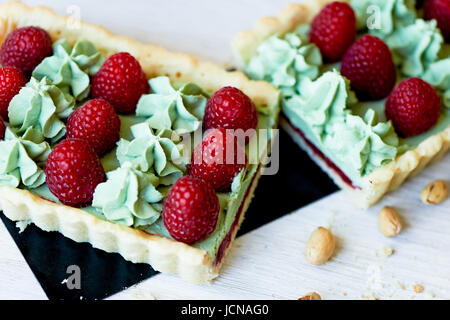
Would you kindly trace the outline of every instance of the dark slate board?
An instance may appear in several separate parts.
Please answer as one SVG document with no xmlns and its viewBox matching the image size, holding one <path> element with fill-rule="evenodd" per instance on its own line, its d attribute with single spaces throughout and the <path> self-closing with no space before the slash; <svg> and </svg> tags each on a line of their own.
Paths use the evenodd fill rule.
<svg viewBox="0 0 450 320">
<path fill-rule="evenodd" d="M 28 226 L 23 233 L 19 233 L 15 225 L 1 213 L 1 218 L 45 292 L 50 299 L 102 299 L 125 289 L 158 273 L 146 264 L 134 264 L 125 260 L 118 254 L 107 253 L 97 249 L 86 243 L 77 243 L 56 232 L 45 232 L 33 225 Z M 280 166 L 277 175 L 261 177 L 252 202 L 246 214 L 246 218 L 238 234 L 242 235 L 282 216 L 338 190 L 334 184 L 290 138 L 284 131 L 280 130 Z M 70 265 L 76 265 L 80 267 L 81 275 L 81 288 L 70 290 L 62 281 L 72 275 L 65 272 Z"/>
</svg>

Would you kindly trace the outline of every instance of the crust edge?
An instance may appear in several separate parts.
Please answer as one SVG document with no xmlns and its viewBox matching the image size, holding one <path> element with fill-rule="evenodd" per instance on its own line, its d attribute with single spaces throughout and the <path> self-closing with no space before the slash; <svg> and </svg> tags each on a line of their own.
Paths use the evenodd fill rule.
<svg viewBox="0 0 450 320">
<path fill-rule="evenodd" d="M 28 191 L 6 186 L 0 186 L 0 194 L 8 196 L 0 196 L 0 206 L 4 213 L 10 220 L 31 222 L 44 231 L 58 231 L 66 237 L 78 242 L 89 242 L 94 247 L 109 252 L 116 252 L 122 255 L 125 259 L 134 263 L 150 263 L 155 270 L 170 273 L 177 273 L 186 280 L 197 283 L 207 282 L 218 275 L 218 269 L 212 268 L 210 258 L 206 252 L 184 244 L 160 236 L 147 234 L 145 232 L 99 219 L 89 213 L 77 208 L 73 208 L 54 203 L 39 197 Z"/>
</svg>

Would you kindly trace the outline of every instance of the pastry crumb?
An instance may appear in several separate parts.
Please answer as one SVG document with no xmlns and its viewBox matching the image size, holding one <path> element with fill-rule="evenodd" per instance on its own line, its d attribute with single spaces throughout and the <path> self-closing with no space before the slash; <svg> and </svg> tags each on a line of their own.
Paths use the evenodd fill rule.
<svg viewBox="0 0 450 320">
<path fill-rule="evenodd" d="M 423 286 L 419 284 L 415 284 L 413 287 L 414 292 L 417 293 L 422 293 L 424 291 L 424 287 Z"/>
<path fill-rule="evenodd" d="M 381 300 L 372 293 L 368 295 L 361 295 L 361 298 L 365 300 Z"/>
<path fill-rule="evenodd" d="M 435 298 L 435 294 L 432 292 L 428 290 L 426 290 L 424 294 L 430 299 L 431 299 Z"/>
<path fill-rule="evenodd" d="M 30 220 L 21 220 L 16 222 L 16 226 L 19 230 L 19 233 L 22 233 L 27 227 L 31 222 Z"/>
<path fill-rule="evenodd" d="M 386 246 L 383 247 L 377 250 L 377 254 L 375 254 L 379 257 L 388 257 L 392 255 L 395 251 L 392 247 Z"/>
<path fill-rule="evenodd" d="M 405 286 L 401 283 L 400 282 L 396 282 L 395 285 L 398 289 L 405 290 Z"/>
</svg>

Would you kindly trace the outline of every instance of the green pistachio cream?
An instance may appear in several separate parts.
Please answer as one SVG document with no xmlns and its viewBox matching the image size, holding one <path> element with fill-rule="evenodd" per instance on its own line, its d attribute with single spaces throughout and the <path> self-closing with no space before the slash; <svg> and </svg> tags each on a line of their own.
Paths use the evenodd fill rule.
<svg viewBox="0 0 450 320">
<path fill-rule="evenodd" d="M 194 145 L 185 150 L 182 144 L 182 135 L 192 136 L 200 128 L 209 94 L 193 83 L 171 83 L 168 77 L 162 76 L 149 79 L 151 91 L 140 98 L 135 114 L 121 115 L 120 139 L 114 149 L 100 159 L 108 178 L 96 188 L 91 206 L 82 209 L 101 219 L 143 230 L 147 232 L 171 238 L 163 223 L 161 215 L 164 197 L 176 180 L 187 173 L 187 165 Z M 54 43 L 52 56 L 46 58 L 35 69 L 30 80 L 12 100 L 9 109 L 9 121 L 4 140 L 0 141 L 0 184 L 26 189 L 44 198 L 59 203 L 58 199 L 50 192 L 45 182 L 44 164 L 51 150 L 65 136 L 65 121 L 75 109 L 89 99 L 91 77 L 97 72 L 105 59 L 90 41 L 80 40 L 72 47 L 63 39 Z M 210 236 L 192 245 L 208 252 L 212 260 L 216 257 L 219 247 L 233 226 L 259 165 L 250 163 L 234 178 L 230 192 L 218 193 L 220 204 L 220 213 L 216 229 Z M 279 105 L 258 107 L 258 129 L 271 129 L 275 124 L 275 115 Z"/>
<path fill-rule="evenodd" d="M 356 14 L 360 34 L 369 33 L 383 39 L 391 50 L 398 72 L 398 81 L 410 77 L 419 77 L 431 84 L 437 90 L 442 102 L 441 117 L 436 125 L 426 133 L 405 139 L 400 138 L 396 133 L 390 121 L 386 121 L 384 110 L 386 99 L 368 102 L 359 102 L 349 87 L 348 81 L 338 72 L 340 64 L 323 64 L 318 47 L 308 42 L 309 25 L 300 25 L 293 32 L 272 36 L 259 45 L 254 56 L 245 64 L 245 71 L 251 78 L 268 81 L 280 89 L 282 94 L 282 111 L 292 125 L 301 131 L 309 141 L 313 144 L 347 176 L 355 187 L 361 186 L 364 177 L 375 169 L 392 161 L 397 155 L 414 148 L 428 137 L 441 131 L 450 125 L 450 46 L 444 42 L 435 20 L 425 21 L 419 17 L 414 7 L 414 1 L 404 0 L 352 0 L 350 3 Z M 372 8 L 378 8 L 379 14 L 377 21 L 371 20 Z"/>
</svg>

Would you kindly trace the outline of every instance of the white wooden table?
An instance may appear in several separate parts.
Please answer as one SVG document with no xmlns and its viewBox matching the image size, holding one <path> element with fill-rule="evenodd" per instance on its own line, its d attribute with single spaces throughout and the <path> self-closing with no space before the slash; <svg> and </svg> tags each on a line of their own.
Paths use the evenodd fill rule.
<svg viewBox="0 0 450 320">
<path fill-rule="evenodd" d="M 174 276 L 160 274 L 112 297 L 113 299 L 296 299 L 311 291 L 319 292 L 323 299 L 450 299 L 450 199 L 438 206 L 430 207 L 421 204 L 419 194 L 424 185 L 435 179 L 445 179 L 450 182 L 450 154 L 440 162 L 430 167 L 419 176 L 406 183 L 402 189 L 385 197 L 382 202 L 367 211 L 356 210 L 343 193 L 339 192 L 270 223 L 237 239 L 219 278 L 210 285 L 191 285 Z M 189 53 L 201 58 L 225 64 L 232 63 L 229 42 L 238 31 L 252 27 L 258 17 L 278 13 L 290 0 L 236 0 L 228 1 L 196 0 L 186 1 L 180 0 L 162 1 L 150 0 L 128 1 L 54 0 L 42 1 L 30 0 L 25 2 L 31 4 L 45 4 L 63 15 L 75 2 L 80 10 L 82 20 L 103 25 L 114 32 L 130 36 L 142 41 L 158 44 L 170 49 Z M 46 299 L 46 296 L 4 226 L 0 222 L 0 299 Z M 309 265 L 304 258 L 305 243 L 312 231 L 319 225 L 329 227 L 338 239 L 336 252 L 331 261 L 319 267 Z M 398 209 L 406 226 L 404 231 L 395 238 L 384 238 L 377 229 L 377 214 L 384 205 L 394 206 Z M 394 255 L 385 257 L 378 252 L 384 247 L 394 248 Z M 425 290 L 421 293 L 415 293 L 412 287 L 416 284 L 421 284 Z"/>
</svg>

